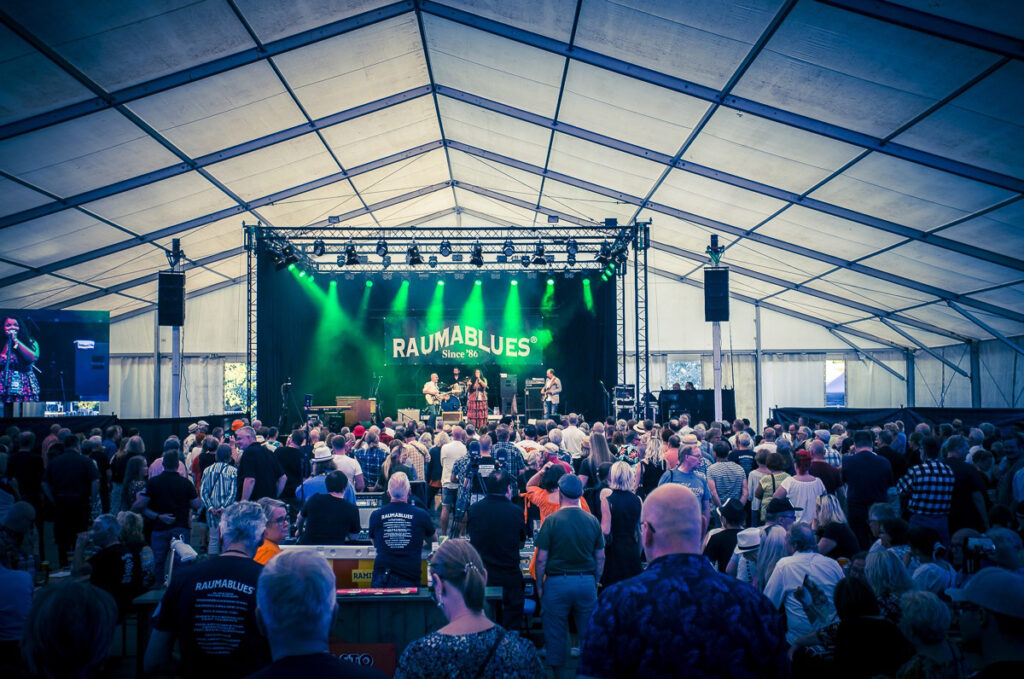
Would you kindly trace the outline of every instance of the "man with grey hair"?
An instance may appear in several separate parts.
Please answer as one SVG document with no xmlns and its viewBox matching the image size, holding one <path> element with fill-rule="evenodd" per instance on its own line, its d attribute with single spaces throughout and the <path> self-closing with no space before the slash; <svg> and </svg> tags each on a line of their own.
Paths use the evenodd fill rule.
<svg viewBox="0 0 1024 679">
<path fill-rule="evenodd" d="M 559 429 L 553 429 L 548 434 L 548 442 L 556 446 L 558 449 L 556 453 L 558 460 L 571 466 L 573 462 L 573 458 L 567 450 L 563 446 L 564 438 L 563 431 Z"/>
<path fill-rule="evenodd" d="M 148 675 L 159 671 L 190 677 L 217 679 L 241 679 L 270 663 L 269 648 L 256 623 L 256 589 L 263 566 L 253 560 L 266 528 L 264 510 L 256 502 L 240 501 L 226 508 L 221 516 L 219 527 L 223 549 L 221 555 L 191 567 L 177 570 L 157 610 L 153 633 L 145 653 L 145 670 Z M 179 642 L 182 667 L 173 669 L 171 652 L 176 638 Z"/>
<path fill-rule="evenodd" d="M 442 534 L 448 534 L 450 518 L 456 504 L 459 485 L 457 479 L 452 479 L 452 471 L 455 463 L 469 452 L 466 446 L 466 432 L 461 426 L 455 426 L 452 430 L 450 442 L 442 446 L 440 452 L 440 458 L 442 469 L 441 477 L 442 491 L 442 503 L 440 519 L 440 527 Z"/>
<path fill-rule="evenodd" d="M 579 418 L 577 414 L 571 413 L 568 417 L 568 426 L 561 432 L 562 440 L 560 447 L 567 451 L 573 459 L 577 458 L 581 456 L 581 444 L 586 434 L 579 428 Z"/>
<path fill-rule="evenodd" d="M 369 518 L 369 536 L 376 550 L 371 586 L 375 588 L 384 587 L 418 587 L 421 581 L 421 569 L 422 551 L 436 531 L 428 512 L 409 504 L 410 484 L 405 472 L 395 472 L 388 481 L 388 493 L 392 502 L 375 510 Z"/>
<path fill-rule="evenodd" d="M 336 579 L 329 562 L 315 550 L 297 549 L 282 554 L 269 563 L 260 575 L 257 590 L 257 622 L 267 636 L 273 663 L 252 675 L 249 679 L 292 679 L 296 677 L 316 677 L 320 679 L 382 679 L 385 675 L 376 670 L 339 659 L 329 652 L 328 638 L 336 610 Z"/>
<path fill-rule="evenodd" d="M 787 544 L 794 554 L 779 560 L 765 587 L 764 594 L 778 610 L 785 606 L 787 629 L 786 640 L 791 644 L 798 638 L 822 628 L 833 620 L 834 610 L 827 606 L 819 608 L 818 601 L 832 602 L 834 586 L 845 576 L 837 561 L 817 552 L 817 539 L 813 529 L 807 523 L 795 523 L 787 536 Z"/>
</svg>

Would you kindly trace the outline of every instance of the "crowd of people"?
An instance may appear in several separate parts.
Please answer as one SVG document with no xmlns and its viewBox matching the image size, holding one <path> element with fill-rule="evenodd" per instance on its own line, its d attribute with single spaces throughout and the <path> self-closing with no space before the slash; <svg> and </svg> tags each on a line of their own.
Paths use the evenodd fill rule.
<svg viewBox="0 0 1024 679">
<path fill-rule="evenodd" d="M 693 424 L 684 416 L 666 422 L 614 420 L 587 422 L 573 414 L 519 426 L 511 417 L 487 426 L 382 422 L 335 431 L 307 425 L 282 438 L 276 428 L 240 419 L 223 428 L 199 421 L 150 450 L 139 435 L 116 426 L 77 434 L 56 424 L 45 438 L 12 427 L 0 439 L 0 669 L 50 676 L 90 676 L 102 668 L 115 625 L 131 612 L 131 600 L 148 589 L 166 587 L 144 659 L 149 670 L 219 678 L 292 676 L 307 670 L 330 676 L 382 676 L 329 655 L 328 637 L 336 616 L 335 574 L 320 552 L 286 546 L 373 543 L 372 587 L 430 587 L 449 624 L 406 647 L 397 662 L 398 677 L 681 676 L 813 677 L 822 674 L 903 679 L 1020 676 L 1024 661 L 1024 432 L 951 423 L 857 427 L 844 423 L 770 423 L 758 432 L 744 420 Z M 363 522 L 356 505 L 357 493 L 382 493 L 381 506 Z M 200 553 L 196 564 L 168 573 L 184 544 Z M 485 587 L 501 588 L 501 604 L 493 621 L 486 613 Z M 66 584 L 46 584 L 50 560 L 71 572 Z M 48 559 L 44 529 L 52 525 L 54 554 Z M 524 547 L 533 550 L 526 573 L 521 564 Z M 427 583 L 420 567 L 429 552 Z"/>
</svg>

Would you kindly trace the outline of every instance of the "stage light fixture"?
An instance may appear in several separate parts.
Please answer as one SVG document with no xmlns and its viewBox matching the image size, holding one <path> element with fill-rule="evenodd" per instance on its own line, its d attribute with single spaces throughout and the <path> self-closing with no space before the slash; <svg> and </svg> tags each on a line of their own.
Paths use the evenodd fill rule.
<svg viewBox="0 0 1024 679">
<path fill-rule="evenodd" d="M 569 255 L 575 256 L 578 252 L 578 244 L 574 238 L 569 238 L 566 244 L 566 250 Z"/>
<path fill-rule="evenodd" d="M 375 251 L 378 256 L 383 258 L 387 255 L 388 251 L 388 247 L 386 242 L 383 238 L 379 239 L 376 245 Z"/>
<path fill-rule="evenodd" d="M 483 249 L 478 240 L 472 247 L 471 250 L 470 263 L 478 268 L 483 266 Z"/>
<path fill-rule="evenodd" d="M 547 281 L 547 286 L 554 286 L 555 282 L 553 278 L 548 278 Z"/>
<path fill-rule="evenodd" d="M 367 280 L 365 283 L 365 287 L 370 288 L 373 286 L 373 281 L 371 280 Z"/>
<path fill-rule="evenodd" d="M 391 262 L 391 257 L 387 255 L 385 255 L 382 259 L 382 269 L 386 269 L 390 266 Z"/>
<path fill-rule="evenodd" d="M 515 251 L 514 245 L 511 239 L 506 239 L 502 247 L 502 253 L 507 257 L 512 257 Z"/>
<path fill-rule="evenodd" d="M 482 281 L 479 279 L 478 279 L 474 281 L 475 286 L 482 286 Z"/>
<path fill-rule="evenodd" d="M 567 254 L 567 259 L 566 259 L 568 266 L 575 266 L 577 260 L 575 253 L 571 252 Z"/>
<path fill-rule="evenodd" d="M 441 243 L 439 249 L 440 255 L 444 257 L 449 257 L 452 253 L 452 247 L 450 241 L 447 239 L 443 239 Z"/>
<path fill-rule="evenodd" d="M 524 268 L 529 266 L 531 260 L 529 255 L 522 255 L 521 258 L 521 263 Z"/>
<path fill-rule="evenodd" d="M 445 285 L 443 280 L 438 280 L 436 284 L 438 287 L 442 287 Z"/>
<path fill-rule="evenodd" d="M 325 244 L 323 240 L 318 238 L 314 241 L 312 249 L 313 255 L 317 257 L 321 257 L 325 254 L 326 248 Z"/>
<path fill-rule="evenodd" d="M 595 261 L 596 261 L 602 264 L 607 264 L 610 260 L 612 256 L 612 252 L 611 247 L 607 241 L 605 241 L 601 244 L 599 252 L 595 257 Z"/>
<path fill-rule="evenodd" d="M 431 268 L 436 268 L 438 264 L 438 258 L 435 254 L 428 257 L 428 266 Z"/>
<path fill-rule="evenodd" d="M 350 240 L 345 249 L 345 262 L 347 266 L 356 265 L 360 263 L 358 255 L 354 243 Z"/>
<path fill-rule="evenodd" d="M 514 287 L 518 286 L 518 281 L 514 279 L 512 281 L 511 279 L 510 285 Z"/>
<path fill-rule="evenodd" d="M 423 259 L 419 252 L 418 245 L 414 242 L 408 246 L 406 257 L 407 265 L 412 266 L 423 264 Z"/>
<path fill-rule="evenodd" d="M 543 266 L 547 264 L 547 259 L 545 255 L 545 247 L 542 241 L 538 241 L 535 247 L 532 262 L 534 264 Z"/>
</svg>

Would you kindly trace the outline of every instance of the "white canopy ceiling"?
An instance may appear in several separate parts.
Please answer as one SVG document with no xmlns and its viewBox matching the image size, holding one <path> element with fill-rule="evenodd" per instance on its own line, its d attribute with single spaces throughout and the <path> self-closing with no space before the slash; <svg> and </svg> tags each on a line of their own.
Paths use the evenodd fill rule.
<svg viewBox="0 0 1024 679">
<path fill-rule="evenodd" d="M 553 213 L 571 222 L 652 220 L 653 264 L 663 274 L 700 284 L 709 234 L 723 236 L 735 296 L 873 342 L 909 347 L 1024 334 L 1024 3 L 977 0 L 870 0 L 463 0 L 387 2 L 383 0 L 109 0 L 98 2 L 2 0 L 0 20 L 0 306 L 105 309 L 120 319 L 152 309 L 171 238 L 180 238 L 188 260 L 190 297 L 244 282 L 243 220 L 281 227 L 325 224 L 331 215 L 350 225 L 526 224 Z"/>
</svg>

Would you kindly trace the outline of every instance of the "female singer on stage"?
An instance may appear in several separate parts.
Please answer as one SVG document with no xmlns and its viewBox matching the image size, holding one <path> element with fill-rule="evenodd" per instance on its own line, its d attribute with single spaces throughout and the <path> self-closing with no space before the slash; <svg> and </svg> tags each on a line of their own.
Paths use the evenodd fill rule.
<svg viewBox="0 0 1024 679">
<path fill-rule="evenodd" d="M 39 357 L 39 346 L 29 335 L 17 318 L 5 317 L 4 324 L 3 350 L 0 355 L 0 400 L 7 402 L 30 402 L 39 401 L 40 385 L 34 373 L 34 365 Z"/>
<path fill-rule="evenodd" d="M 486 379 L 482 377 L 481 371 L 478 369 L 473 372 L 473 377 L 470 381 L 469 390 L 470 393 L 467 410 L 467 416 L 478 432 L 486 432 L 487 420 L 488 403 L 487 396 L 487 383 Z"/>
</svg>

